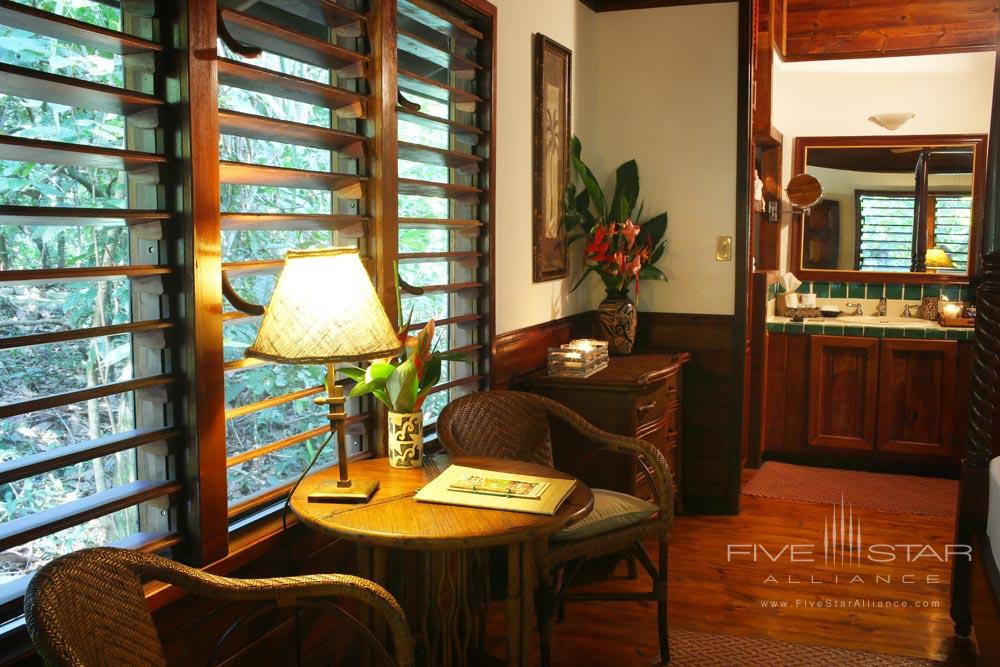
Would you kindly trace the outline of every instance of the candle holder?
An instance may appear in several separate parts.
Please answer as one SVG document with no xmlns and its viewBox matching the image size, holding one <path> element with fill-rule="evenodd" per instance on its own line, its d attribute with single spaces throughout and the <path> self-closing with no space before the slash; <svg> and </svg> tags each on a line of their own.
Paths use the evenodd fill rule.
<svg viewBox="0 0 1000 667">
<path fill-rule="evenodd" d="M 969 328 L 975 326 L 975 318 L 974 313 L 971 317 L 967 308 L 962 302 L 948 301 L 941 301 L 939 305 L 938 319 L 941 326 L 954 327 L 962 327 Z"/>
<path fill-rule="evenodd" d="M 548 348 L 547 363 L 548 375 L 555 376 L 587 378 L 606 368 L 608 364 L 608 345 L 607 341 L 588 339 L 580 339 L 571 341 L 557 348 Z"/>
</svg>

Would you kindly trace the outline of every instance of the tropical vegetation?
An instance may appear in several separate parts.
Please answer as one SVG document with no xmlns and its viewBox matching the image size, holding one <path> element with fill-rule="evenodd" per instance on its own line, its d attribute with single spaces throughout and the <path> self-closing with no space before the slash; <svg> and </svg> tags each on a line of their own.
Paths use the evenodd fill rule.
<svg viewBox="0 0 1000 667">
<path fill-rule="evenodd" d="M 639 201 L 640 180 L 637 162 L 633 158 L 616 168 L 614 189 L 611 197 L 606 197 L 592 170 L 582 161 L 582 141 L 573 136 L 570 158 L 573 172 L 583 185 L 579 191 L 574 178 L 567 185 L 564 222 L 569 234 L 567 241 L 569 245 L 584 238 L 587 242 L 584 252 L 585 271 L 572 290 L 577 289 L 592 272 L 600 277 L 609 296 L 623 296 L 627 293 L 631 284 L 646 279 L 667 281 L 667 277 L 656 265 L 665 252 L 666 244 L 664 238 L 668 220 L 666 211 L 641 222 L 645 204 Z"/>
</svg>

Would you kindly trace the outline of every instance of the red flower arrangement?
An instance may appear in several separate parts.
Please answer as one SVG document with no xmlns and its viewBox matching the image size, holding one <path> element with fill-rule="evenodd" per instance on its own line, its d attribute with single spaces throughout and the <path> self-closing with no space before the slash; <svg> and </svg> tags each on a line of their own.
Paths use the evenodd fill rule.
<svg viewBox="0 0 1000 667">
<path fill-rule="evenodd" d="M 638 166 L 633 159 L 623 164 L 616 170 L 616 184 L 610 207 L 592 172 L 580 158 L 582 147 L 578 138 L 574 137 L 571 162 L 584 187 L 579 192 L 572 181 L 567 188 L 565 224 L 569 231 L 577 230 L 567 243 L 583 239 L 588 240 L 584 252 L 586 270 L 573 289 L 577 288 L 590 273 L 596 273 L 602 280 L 609 296 L 624 296 L 634 280 L 638 296 L 638 281 L 645 279 L 667 280 L 665 274 L 655 265 L 664 253 L 666 245 L 664 239 L 667 223 L 667 213 L 662 213 L 640 224 L 633 222 L 632 216 L 638 202 L 639 184 Z M 643 207 L 639 204 L 636 218 L 640 217 Z"/>
</svg>

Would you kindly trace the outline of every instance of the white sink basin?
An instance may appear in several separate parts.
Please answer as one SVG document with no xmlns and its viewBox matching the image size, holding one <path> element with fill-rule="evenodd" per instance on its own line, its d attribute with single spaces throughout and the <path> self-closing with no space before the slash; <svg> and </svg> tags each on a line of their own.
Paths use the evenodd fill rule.
<svg viewBox="0 0 1000 667">
<path fill-rule="evenodd" d="M 841 323 L 849 325 L 875 326 L 905 328 L 924 328 L 936 326 L 935 322 L 919 318 L 907 318 L 895 316 L 880 317 L 876 316 L 864 315 L 866 316 L 842 316 L 830 320 L 831 323 Z"/>
</svg>

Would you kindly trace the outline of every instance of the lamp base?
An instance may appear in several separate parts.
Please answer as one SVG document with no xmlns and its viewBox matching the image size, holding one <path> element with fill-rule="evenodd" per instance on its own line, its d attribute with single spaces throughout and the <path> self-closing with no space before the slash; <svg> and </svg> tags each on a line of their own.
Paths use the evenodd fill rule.
<svg viewBox="0 0 1000 667">
<path fill-rule="evenodd" d="M 366 503 L 380 486 L 378 480 L 352 479 L 345 485 L 336 480 L 328 480 L 323 482 L 311 493 L 307 497 L 308 502 L 327 503 Z"/>
</svg>

